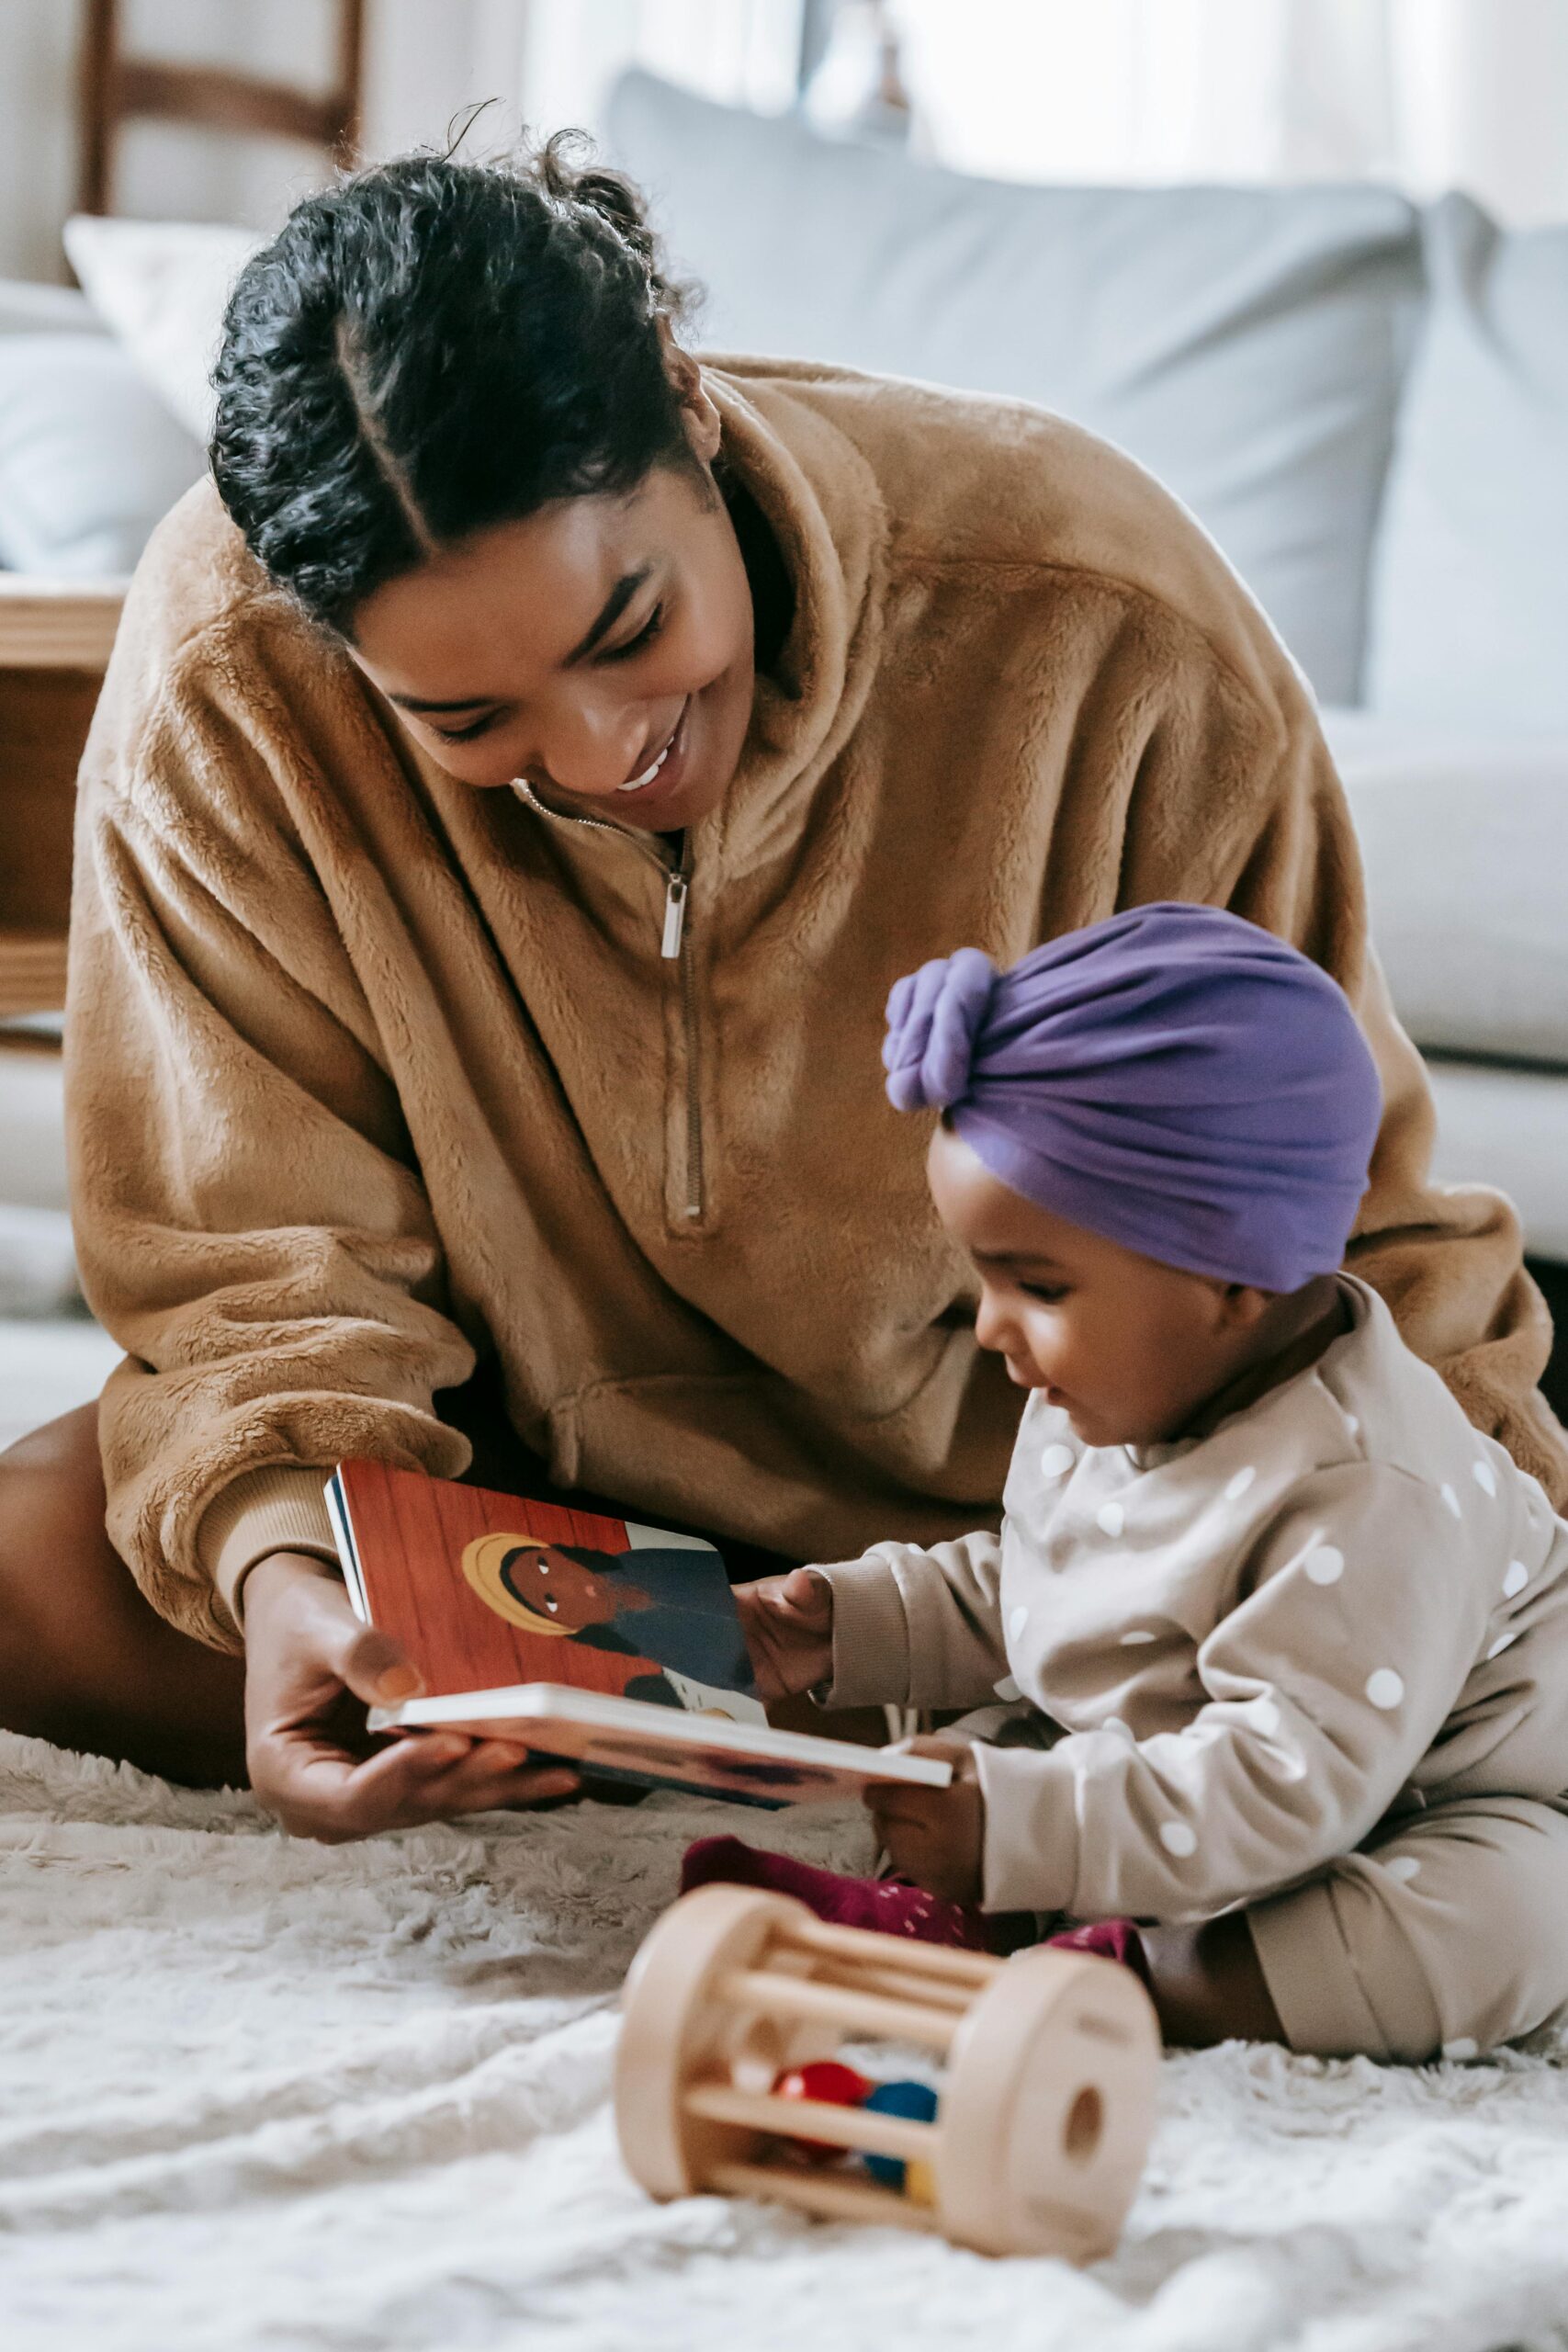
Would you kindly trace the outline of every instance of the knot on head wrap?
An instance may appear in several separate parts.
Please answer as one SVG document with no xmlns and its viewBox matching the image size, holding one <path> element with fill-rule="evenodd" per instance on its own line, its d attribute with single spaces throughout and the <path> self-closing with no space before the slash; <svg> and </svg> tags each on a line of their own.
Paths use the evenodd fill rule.
<svg viewBox="0 0 1568 2352">
<path fill-rule="evenodd" d="M 888 1096 L 898 1110 L 946 1109 L 966 1091 L 976 1041 L 985 1023 L 998 976 L 992 959 L 976 948 L 962 948 L 950 957 L 931 961 L 896 983 L 887 1004 L 887 1034 L 882 1048 Z"/>
<path fill-rule="evenodd" d="M 1381 1116 L 1381 1090 L 1369 1049 L 1344 993 L 1323 969 L 1270 933 L 1219 909 L 1169 903 L 1138 908 L 1043 945 L 1002 973 L 975 948 L 927 965 L 893 988 L 884 1054 L 889 1097 L 898 1109 L 940 1108 L 998 1181 L 1048 1210 L 1166 1265 L 1281 1293 L 1341 1264 L 1366 1182 Z"/>
</svg>

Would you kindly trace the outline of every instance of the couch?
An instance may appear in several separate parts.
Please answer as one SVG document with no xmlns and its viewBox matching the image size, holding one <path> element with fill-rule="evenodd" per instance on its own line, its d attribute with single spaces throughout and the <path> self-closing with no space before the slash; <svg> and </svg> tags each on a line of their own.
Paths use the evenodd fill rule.
<svg viewBox="0 0 1568 2352">
<path fill-rule="evenodd" d="M 880 148 L 821 139 L 794 117 L 757 119 L 634 72 L 613 93 L 606 144 L 649 191 L 677 266 L 706 287 L 705 345 L 815 357 L 1043 401 L 1120 443 L 1163 478 L 1207 526 L 1275 621 L 1317 695 L 1363 841 L 1377 933 L 1397 1005 L 1429 1061 L 1439 1113 L 1438 1171 L 1498 1183 L 1518 1202 L 1533 1255 L 1568 1264 L 1568 933 L 1557 908 L 1568 832 L 1568 227 L 1505 232 L 1462 197 L 1424 209 L 1378 187 L 1111 188 L 990 185 Z M 97 310 L 81 293 L 0 287 L 0 563 L 80 576 L 129 568 L 150 524 L 199 468 L 200 345 L 215 329 L 218 279 L 248 248 L 242 234 L 101 222 L 71 249 Z M 53 1199 L 53 1174 L 23 1194 L 35 1208 Z M 31 1076 L 28 1115 L 48 1127 Z"/>
</svg>

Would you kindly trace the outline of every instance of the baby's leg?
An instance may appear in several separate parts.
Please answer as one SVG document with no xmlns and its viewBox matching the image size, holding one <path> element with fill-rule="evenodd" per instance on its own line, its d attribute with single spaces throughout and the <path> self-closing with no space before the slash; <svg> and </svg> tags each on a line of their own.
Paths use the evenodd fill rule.
<svg viewBox="0 0 1568 2352">
<path fill-rule="evenodd" d="M 1123 1952 L 1094 1941 L 1095 1928 L 1052 1939 L 1123 1958 L 1147 1983 L 1168 2047 L 1205 2048 L 1228 2040 L 1278 2041 L 1287 2039 L 1258 1961 L 1244 1913 L 1234 1913 L 1191 1926 L 1136 1927 L 1132 1946 Z M 1111 1926 L 1131 1928 L 1132 1923 L 1115 1922 Z"/>
<path fill-rule="evenodd" d="M 1263 1981 L 1292 2047 L 1302 2052 L 1427 2062 L 1440 2054 L 1466 2058 L 1528 2033 L 1568 2003 L 1568 1806 L 1533 1799 L 1500 1795 L 1458 1800 L 1385 1826 L 1365 1850 L 1341 1858 L 1318 1878 L 1244 1914 Z"/>
</svg>

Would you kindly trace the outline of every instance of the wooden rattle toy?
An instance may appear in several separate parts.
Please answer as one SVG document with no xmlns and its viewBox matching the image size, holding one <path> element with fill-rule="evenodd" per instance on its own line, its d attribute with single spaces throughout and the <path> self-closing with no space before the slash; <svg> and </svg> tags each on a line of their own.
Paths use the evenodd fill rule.
<svg viewBox="0 0 1568 2352">
<path fill-rule="evenodd" d="M 821 1922 L 795 1898 L 761 1889 L 712 1883 L 681 1898 L 649 1933 L 627 1977 L 614 2089 L 620 2147 L 631 2174 L 657 2199 L 707 2192 L 762 2196 L 819 2215 L 936 2231 L 986 2254 L 1052 2254 L 1085 2263 L 1112 2251 L 1142 2170 L 1152 2129 L 1161 2041 L 1152 2002 L 1134 1973 L 1100 1958 L 1042 1946 L 1004 1960 Z M 937 2086 L 902 2080 L 875 2086 L 838 2059 L 843 2037 L 925 2048 L 944 2063 Z M 858 2152 L 884 2175 L 824 2166 L 822 2150 Z"/>
</svg>

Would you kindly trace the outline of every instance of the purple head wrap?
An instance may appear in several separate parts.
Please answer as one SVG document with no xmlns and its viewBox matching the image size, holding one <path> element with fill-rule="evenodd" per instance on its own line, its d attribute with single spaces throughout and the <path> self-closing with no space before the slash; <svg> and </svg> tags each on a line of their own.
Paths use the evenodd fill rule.
<svg viewBox="0 0 1568 2352">
<path fill-rule="evenodd" d="M 1317 965 L 1269 933 L 1224 910 L 1164 902 L 1137 908 L 1041 946 L 1002 973 L 980 951 L 967 947 L 897 982 L 889 999 L 884 1055 L 889 1097 L 897 1109 L 940 1108 L 993 1174 L 1019 1194 L 1161 1263 L 1282 1293 L 1341 1263 L 1368 1176 L 1382 1099 L 1371 1056 L 1344 993 Z"/>
</svg>

